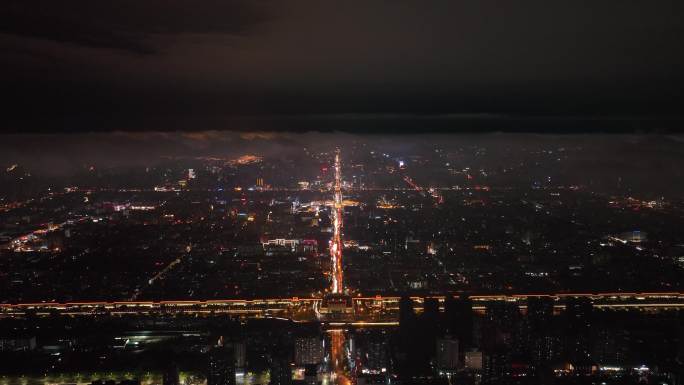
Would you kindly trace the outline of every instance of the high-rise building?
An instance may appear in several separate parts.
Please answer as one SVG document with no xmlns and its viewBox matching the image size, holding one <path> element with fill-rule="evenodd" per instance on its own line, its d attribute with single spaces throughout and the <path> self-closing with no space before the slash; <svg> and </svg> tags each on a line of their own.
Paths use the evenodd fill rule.
<svg viewBox="0 0 684 385">
<path fill-rule="evenodd" d="M 436 344 L 436 365 L 438 369 L 451 371 L 456 370 L 459 366 L 459 341 L 455 338 L 447 335 L 446 337 L 437 339 Z"/>
<path fill-rule="evenodd" d="M 521 350 L 525 352 L 531 363 L 536 368 L 540 368 L 547 365 L 559 358 L 562 350 L 562 343 L 553 329 L 554 321 L 553 313 L 554 309 L 554 302 L 552 298 L 548 297 L 529 297 L 527 304 L 527 308 L 525 336 L 525 342 L 526 346 Z"/>
<path fill-rule="evenodd" d="M 162 382 L 163 385 L 179 385 L 179 372 L 177 364 L 175 362 L 171 362 L 164 368 Z"/>
<path fill-rule="evenodd" d="M 313 336 L 309 336 L 297 337 L 295 340 L 295 364 L 298 366 L 315 365 L 319 364 L 323 361 L 324 351 L 323 341 L 321 337 L 317 335 Z"/>
<path fill-rule="evenodd" d="M 456 337 L 459 341 L 459 346 L 462 351 L 473 346 L 473 320 L 472 303 L 470 299 L 466 297 L 458 298 L 448 297 L 445 301 L 445 313 L 446 323 L 445 321 L 446 332 Z"/>
<path fill-rule="evenodd" d="M 236 383 L 235 364 L 235 359 L 233 349 L 222 346 L 216 346 L 209 353 L 209 358 L 207 374 L 207 385 L 233 385 Z"/>
<path fill-rule="evenodd" d="M 4 338 L 0 337 L 0 352 L 17 351 L 30 351 L 36 348 L 36 336 L 30 336 L 24 337 L 20 337 Z"/>
<path fill-rule="evenodd" d="M 369 341 L 368 345 L 366 348 L 366 365 L 369 369 L 382 372 L 386 370 L 388 363 L 386 342 L 381 340 L 376 340 L 374 341 Z"/>
<path fill-rule="evenodd" d="M 621 366 L 629 362 L 637 361 L 631 355 L 630 343 L 631 343 L 629 334 L 627 330 L 620 327 L 609 327 L 604 328 L 593 335 L 594 344 L 592 354 L 592 358 L 602 365 L 611 366 Z"/>
<path fill-rule="evenodd" d="M 373 373 L 382 373 L 386 371 L 389 363 L 388 354 L 388 347 L 386 337 L 383 333 L 375 332 L 369 333 L 358 339 L 358 343 L 355 344 L 358 348 L 362 362 L 362 367 L 364 372 Z"/>
<path fill-rule="evenodd" d="M 499 379 L 506 377 L 510 374 L 511 367 L 510 354 L 502 350 L 494 350 L 483 354 L 483 379 L 487 382 L 491 382 L 495 383 Z"/>
<path fill-rule="evenodd" d="M 584 360 L 589 356 L 592 349 L 591 343 L 592 341 L 591 334 L 593 311 L 593 305 L 590 299 L 585 297 L 578 298 L 567 298 L 565 314 L 567 328 L 566 331 L 566 353 L 571 360 L 579 361 Z"/>
<path fill-rule="evenodd" d="M 435 323 L 434 327 L 438 321 L 439 315 L 439 302 L 437 298 L 425 298 L 423 305 L 423 316 L 427 323 Z"/>
<path fill-rule="evenodd" d="M 517 303 L 501 302 L 487 304 L 481 330 L 482 336 L 482 347 L 484 355 L 483 368 L 483 378 L 487 381 L 495 381 L 500 378 L 507 376 L 510 372 L 514 354 L 518 354 L 522 349 L 519 348 L 521 319 L 519 309 Z"/>
<path fill-rule="evenodd" d="M 425 298 L 423 305 L 423 312 L 421 316 L 419 329 L 420 337 L 416 344 L 416 348 L 422 352 L 421 356 L 425 358 L 433 357 L 435 353 L 435 348 L 437 339 L 441 333 L 440 328 L 440 323 L 439 302 L 437 298 Z"/>
<path fill-rule="evenodd" d="M 677 357 L 678 362 L 683 363 L 684 363 L 684 326 L 681 322 L 678 328 L 678 336 Z"/>
<path fill-rule="evenodd" d="M 533 333 L 540 333 L 549 329 L 552 323 L 554 304 L 554 300 L 550 297 L 529 297 L 527 303 L 527 317 L 530 328 Z"/>
<path fill-rule="evenodd" d="M 416 345 L 416 340 L 420 330 L 415 312 L 413 306 L 413 300 L 407 296 L 402 296 L 399 303 L 399 335 L 400 333 L 399 351 L 398 356 L 400 357 L 399 361 L 401 366 L 404 362 L 409 362 L 414 361 L 415 355 L 422 356 L 417 352 Z"/>
<path fill-rule="evenodd" d="M 518 305 L 514 303 L 502 302 L 496 302 L 487 305 L 485 312 L 485 321 L 496 324 L 496 325 L 506 329 L 514 328 L 515 324 L 520 320 L 520 311 Z"/>
<path fill-rule="evenodd" d="M 411 298 L 407 296 L 403 296 L 400 300 L 399 306 L 400 310 L 399 319 L 400 317 L 400 327 L 405 328 L 411 328 L 415 322 L 415 312 L 413 306 L 413 302 Z"/>
<path fill-rule="evenodd" d="M 271 360 L 269 369 L 270 375 L 270 385 L 288 385 L 292 383 L 292 368 L 289 360 L 283 357 L 273 357 Z"/>
<path fill-rule="evenodd" d="M 236 369 L 244 369 L 246 365 L 246 345 L 244 341 L 232 341 L 225 344 L 226 349 L 232 349 L 235 361 L 235 365 Z"/>
<path fill-rule="evenodd" d="M 529 347 L 527 348 L 530 360 L 533 365 L 538 368 L 556 361 L 561 356 L 562 350 L 562 341 L 558 336 L 552 333 L 543 333 L 541 334 L 532 334 Z"/>
<path fill-rule="evenodd" d="M 480 351 L 469 351 L 465 352 L 464 363 L 465 369 L 470 370 L 479 371 L 483 369 L 483 353 Z"/>
<path fill-rule="evenodd" d="M 483 335 L 482 341 L 487 353 L 489 351 L 512 347 L 518 335 L 520 323 L 520 312 L 517 304 L 505 302 L 496 302 L 487 305 L 483 322 L 483 327 L 482 331 Z"/>
</svg>

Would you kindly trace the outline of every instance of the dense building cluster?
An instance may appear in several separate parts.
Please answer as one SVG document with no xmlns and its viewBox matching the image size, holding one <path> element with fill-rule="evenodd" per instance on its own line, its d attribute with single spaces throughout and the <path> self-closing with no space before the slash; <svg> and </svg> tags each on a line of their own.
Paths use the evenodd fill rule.
<svg viewBox="0 0 684 385">
<path fill-rule="evenodd" d="M 681 384 L 684 358 L 684 236 L 684 201 L 669 189 L 637 189 L 643 178 L 623 169 L 586 168 L 598 149 L 588 144 L 544 139 L 535 145 L 503 146 L 499 143 L 437 141 L 386 145 L 382 140 L 354 141 L 313 153 L 309 145 L 279 154 L 243 153 L 226 156 L 169 157 L 138 167 L 86 165 L 78 172 L 55 180 L 13 163 L 1 176 L 0 192 L 0 385 L 91 384 L 95 385 L 368 384 Z"/>
<path fill-rule="evenodd" d="M 406 296 L 400 302 L 400 322 L 395 326 L 361 326 L 341 328 L 318 322 L 299 323 L 286 320 L 245 318 L 233 320 L 225 316 L 145 315 L 114 317 L 71 317 L 64 315 L 1 320 L 0 358 L 5 365 L 0 376 L 10 383 L 26 377 L 30 383 L 74 383 L 133 380 L 143 384 L 186 385 L 204 384 L 307 384 L 334 383 L 344 376 L 345 381 L 360 384 L 636 384 L 679 384 L 684 378 L 684 318 L 680 310 L 613 310 L 595 308 L 588 297 L 570 297 L 560 306 L 547 297 L 532 299 L 523 307 L 511 302 L 493 302 L 478 311 L 469 298 L 425 299 L 419 308 Z"/>
<path fill-rule="evenodd" d="M 675 291 L 681 288 L 684 241 L 677 230 L 684 225 L 682 202 L 676 197 L 642 193 L 638 200 L 627 186 L 628 175 L 615 179 L 615 187 L 590 175 L 575 176 L 574 160 L 588 157 L 584 148 L 509 149 L 491 157 L 484 145 L 458 146 L 417 145 L 413 150 L 390 154 L 371 144 L 357 143 L 345 149 L 342 165 L 343 264 L 346 288 L 354 294 L 375 295 L 471 293 L 532 293 L 628 291 Z M 8 168 L 0 221 L 0 302 L 19 302 L 99 300 L 171 300 L 322 296 L 331 284 L 329 245 L 333 229 L 333 151 L 314 153 L 306 149 L 283 158 L 246 155 L 233 158 L 208 157 L 169 159 L 154 167 L 136 169 L 98 168 L 93 166 L 59 182 L 26 175 L 20 166 Z M 56 183 L 37 193 L 34 188 L 49 181 Z"/>
</svg>

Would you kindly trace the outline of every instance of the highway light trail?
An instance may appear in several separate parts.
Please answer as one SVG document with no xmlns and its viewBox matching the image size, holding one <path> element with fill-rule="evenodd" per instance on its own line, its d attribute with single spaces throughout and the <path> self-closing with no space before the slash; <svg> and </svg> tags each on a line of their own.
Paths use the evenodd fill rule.
<svg viewBox="0 0 684 385">
<path fill-rule="evenodd" d="M 330 334 L 330 342 L 331 348 L 330 353 L 332 374 L 331 377 L 333 384 L 344 385 L 349 385 L 352 383 L 348 375 L 347 360 L 347 351 L 345 347 L 345 331 L 340 329 L 329 330 Z"/>
<path fill-rule="evenodd" d="M 332 293 L 337 294 L 343 293 L 343 279 L 342 256 L 342 251 L 343 245 L 341 235 L 341 229 L 343 225 L 343 212 L 341 186 L 341 175 L 340 152 L 338 148 L 335 157 L 335 162 L 334 166 L 335 170 L 334 191 L 334 206 L 332 210 L 333 222 L 333 236 L 330 242 L 330 249 L 332 268 Z"/>
</svg>

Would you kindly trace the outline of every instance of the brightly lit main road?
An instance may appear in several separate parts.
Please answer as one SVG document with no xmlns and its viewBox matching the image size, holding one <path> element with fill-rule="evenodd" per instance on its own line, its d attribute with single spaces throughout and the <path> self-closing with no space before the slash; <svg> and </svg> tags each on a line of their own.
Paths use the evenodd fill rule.
<svg viewBox="0 0 684 385">
<path fill-rule="evenodd" d="M 343 211 L 341 187 L 341 170 L 340 153 L 339 149 L 336 151 L 334 169 L 335 169 L 334 192 L 334 206 L 332 210 L 333 220 L 333 236 L 331 240 L 330 247 L 332 270 L 332 293 L 336 294 L 340 294 L 344 292 L 343 281 L 342 252 L 343 246 L 341 234 L 341 229 L 343 225 Z"/>
</svg>

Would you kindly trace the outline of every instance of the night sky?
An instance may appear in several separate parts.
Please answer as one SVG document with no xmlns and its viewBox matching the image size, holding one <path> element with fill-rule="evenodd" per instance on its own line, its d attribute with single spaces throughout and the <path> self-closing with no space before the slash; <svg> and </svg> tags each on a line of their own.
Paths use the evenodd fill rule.
<svg viewBox="0 0 684 385">
<path fill-rule="evenodd" d="M 66 132 L 136 130 L 198 130 L 221 129 L 259 130 L 284 129 L 296 130 L 463 131 L 495 130 L 557 132 L 626 131 L 680 131 L 684 98 L 684 4 L 681 0 L 505 1 L 314 1 L 44 0 L 5 0 L 0 10 L 0 80 L 4 92 L 2 132 Z"/>
</svg>

